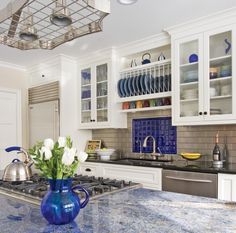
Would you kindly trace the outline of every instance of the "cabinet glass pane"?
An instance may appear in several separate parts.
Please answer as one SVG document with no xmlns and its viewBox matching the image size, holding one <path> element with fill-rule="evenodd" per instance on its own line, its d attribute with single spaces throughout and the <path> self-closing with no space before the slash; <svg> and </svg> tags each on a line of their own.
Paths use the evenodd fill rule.
<svg viewBox="0 0 236 233">
<path fill-rule="evenodd" d="M 209 80 L 210 84 L 209 85 L 210 89 L 209 93 L 210 103 L 210 115 L 232 114 L 232 66 L 231 45 L 231 41 L 232 34 L 230 30 L 226 32 L 210 36 L 209 41 L 210 50 L 209 73 Z"/>
<path fill-rule="evenodd" d="M 198 116 L 199 94 L 199 75 L 198 52 L 198 40 L 194 40 L 189 42 L 183 43 L 180 46 L 180 52 L 179 56 L 180 65 L 179 69 L 180 81 L 180 116 L 183 117 L 187 117 Z"/>
<path fill-rule="evenodd" d="M 96 87 L 96 100 L 97 118 L 97 122 L 107 122 L 108 120 L 108 110 L 107 112 L 108 104 L 108 81 L 107 83 L 108 75 L 108 68 L 107 64 L 101 64 L 103 65 L 96 66 L 96 82 L 97 80 Z"/>
<path fill-rule="evenodd" d="M 91 121 L 91 68 L 88 68 L 81 71 L 81 123 L 87 123 Z"/>
</svg>

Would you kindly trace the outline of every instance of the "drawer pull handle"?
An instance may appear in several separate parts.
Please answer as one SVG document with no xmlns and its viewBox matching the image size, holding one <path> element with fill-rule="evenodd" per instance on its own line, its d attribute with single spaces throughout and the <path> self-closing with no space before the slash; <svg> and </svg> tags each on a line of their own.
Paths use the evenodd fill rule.
<svg viewBox="0 0 236 233">
<path fill-rule="evenodd" d="M 85 171 L 87 172 L 91 172 L 91 169 L 90 168 L 86 168 Z"/>
<path fill-rule="evenodd" d="M 208 180 L 194 179 L 181 178 L 170 176 L 166 176 L 166 178 L 174 180 L 184 181 L 191 182 L 207 183 L 212 183 L 212 180 Z"/>
</svg>

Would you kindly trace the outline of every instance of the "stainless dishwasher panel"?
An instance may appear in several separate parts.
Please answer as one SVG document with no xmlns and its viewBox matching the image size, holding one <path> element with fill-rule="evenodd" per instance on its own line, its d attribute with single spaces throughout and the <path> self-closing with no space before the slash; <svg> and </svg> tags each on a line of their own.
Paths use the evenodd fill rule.
<svg viewBox="0 0 236 233">
<path fill-rule="evenodd" d="M 194 195 L 201 196 L 217 198 L 217 191 L 218 187 L 217 186 L 218 181 L 217 180 L 217 174 L 202 173 L 194 172 L 190 172 L 171 170 L 164 170 L 163 168 L 162 173 L 162 189 L 163 191 L 167 191 L 181 193 Z"/>
</svg>

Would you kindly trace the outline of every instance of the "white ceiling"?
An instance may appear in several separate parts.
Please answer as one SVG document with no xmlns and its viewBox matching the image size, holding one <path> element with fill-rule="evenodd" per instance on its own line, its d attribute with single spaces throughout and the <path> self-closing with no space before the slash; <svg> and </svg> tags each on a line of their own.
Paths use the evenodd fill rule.
<svg viewBox="0 0 236 233">
<path fill-rule="evenodd" d="M 71 42 L 61 46 L 51 51 L 40 50 L 22 51 L 4 46 L 0 44 L 0 61 L 3 61 L 24 66 L 35 64 L 58 54 L 65 54 L 70 56 L 79 57 L 92 51 L 107 48 L 113 46 L 117 46 L 153 35 L 161 32 L 163 28 L 188 21 L 211 13 L 236 6 L 236 0 L 161 0 L 139 0 L 135 5 L 126 6 L 118 4 L 116 0 L 111 0 L 111 14 L 104 19 L 104 28 L 103 32 L 98 33 L 79 38 Z M 0 0 L 0 8 L 4 7 L 10 0 Z"/>
</svg>

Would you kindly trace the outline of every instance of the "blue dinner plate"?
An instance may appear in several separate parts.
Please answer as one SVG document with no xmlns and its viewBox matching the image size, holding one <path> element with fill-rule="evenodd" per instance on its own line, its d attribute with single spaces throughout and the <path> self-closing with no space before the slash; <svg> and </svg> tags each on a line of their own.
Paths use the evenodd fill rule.
<svg viewBox="0 0 236 233">
<path fill-rule="evenodd" d="M 131 77 L 127 78 L 126 87 L 127 95 L 130 96 L 131 96 L 131 92 L 129 82 L 130 84 L 130 78 Z"/>
<path fill-rule="evenodd" d="M 118 82 L 117 87 L 118 91 L 118 95 L 121 97 L 123 97 L 123 93 L 122 95 L 120 84 L 121 85 L 122 80 L 121 78 Z"/>
<path fill-rule="evenodd" d="M 132 82 L 131 77 L 129 77 L 127 83 L 128 90 L 129 94 L 129 96 L 132 96 L 132 92 L 131 83 Z"/>
<path fill-rule="evenodd" d="M 126 87 L 127 80 L 128 79 L 124 78 L 123 87 L 124 97 L 127 97 L 128 95 Z"/>
<path fill-rule="evenodd" d="M 151 74 L 151 85 L 150 86 L 152 94 L 153 93 L 155 92 L 155 80 L 153 76 Z"/>
<path fill-rule="evenodd" d="M 124 89 L 126 98 L 127 97 L 131 96 L 130 95 L 128 87 L 128 78 L 126 78 L 124 84 Z"/>
<path fill-rule="evenodd" d="M 142 75 L 140 79 L 141 91 L 142 94 L 146 94 L 146 90 L 145 81 L 145 75 L 146 74 Z"/>
<path fill-rule="evenodd" d="M 136 82 L 135 84 L 137 77 L 137 76 L 133 77 L 132 78 L 132 87 L 134 95 L 137 95 L 138 94 L 138 90 L 136 88 Z"/>
<path fill-rule="evenodd" d="M 129 83 L 129 87 L 131 95 L 132 97 L 134 94 L 133 81 L 134 77 L 130 77 Z"/>
<path fill-rule="evenodd" d="M 165 75 L 165 91 L 169 91 L 169 84 L 170 86 L 169 81 L 169 75 Z"/>
<path fill-rule="evenodd" d="M 121 79 L 120 86 L 120 90 L 123 98 L 124 96 L 125 98 L 124 84 L 125 80 L 123 79 Z"/>
<path fill-rule="evenodd" d="M 164 82 L 164 77 L 162 76 L 158 77 L 160 78 L 160 83 L 159 81 L 160 87 L 160 92 L 164 92 L 165 83 Z"/>
<path fill-rule="evenodd" d="M 155 78 L 156 90 L 155 88 L 156 92 L 155 90 L 156 93 L 160 92 L 160 87 L 159 89 L 160 85 L 160 82 L 159 84 L 160 78 L 161 77 L 157 77 Z"/>
<path fill-rule="evenodd" d="M 171 79 L 171 74 L 169 74 L 169 90 L 167 91 L 171 91 L 171 84 L 172 86 Z"/>
<path fill-rule="evenodd" d="M 151 93 L 151 75 L 150 74 L 146 74 L 144 79 L 145 83 L 145 88 L 147 93 Z"/>
<path fill-rule="evenodd" d="M 142 93 L 140 80 L 142 76 L 143 75 L 138 75 L 140 76 L 136 76 L 136 81 L 135 81 L 137 93 L 139 95 L 143 94 Z"/>
</svg>

